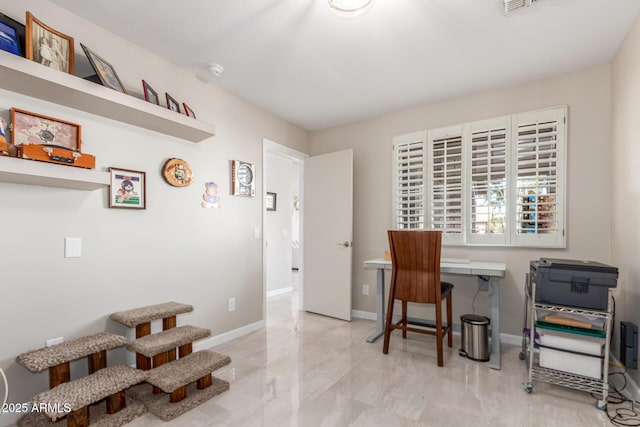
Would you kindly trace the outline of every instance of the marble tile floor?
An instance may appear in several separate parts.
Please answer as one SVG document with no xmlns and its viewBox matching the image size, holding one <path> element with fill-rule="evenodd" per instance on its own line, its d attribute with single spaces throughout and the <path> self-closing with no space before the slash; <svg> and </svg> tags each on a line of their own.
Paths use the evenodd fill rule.
<svg viewBox="0 0 640 427">
<path fill-rule="evenodd" d="M 163 426 L 197 427 L 288 426 L 385 426 L 509 426 L 582 427 L 611 425 L 605 413 L 595 408 L 595 399 L 587 393 L 538 382 L 530 395 L 522 388 L 527 379 L 527 371 L 523 361 L 518 358 L 520 347 L 503 345 L 503 368 L 499 371 L 489 369 L 487 363 L 474 362 L 457 355 L 461 337 L 454 335 L 454 349 L 445 348 L 445 367 L 437 368 L 434 337 L 410 333 L 405 342 L 398 331 L 392 335 L 389 355 L 382 354 L 382 339 L 370 345 L 364 339 L 374 327 L 374 322 L 357 319 L 347 322 L 298 311 L 297 293 L 274 297 L 269 300 L 266 328 L 216 347 L 214 350 L 230 355 L 233 361 L 231 365 L 216 372 L 217 376 L 231 382 L 230 390 L 168 423 L 148 413 L 127 425 L 132 427 Z"/>
</svg>

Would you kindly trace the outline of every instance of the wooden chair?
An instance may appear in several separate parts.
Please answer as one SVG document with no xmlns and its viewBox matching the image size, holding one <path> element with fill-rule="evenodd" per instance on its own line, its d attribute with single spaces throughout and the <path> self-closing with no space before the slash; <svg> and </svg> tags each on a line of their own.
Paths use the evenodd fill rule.
<svg viewBox="0 0 640 427">
<path fill-rule="evenodd" d="M 451 297 L 453 284 L 440 281 L 440 267 L 442 234 L 440 230 L 389 230 L 388 234 L 392 264 L 392 273 L 384 338 L 383 354 L 388 354 L 391 330 L 396 329 L 402 329 L 404 340 L 408 331 L 428 334 L 437 336 L 437 354 L 438 366 L 443 366 L 443 338 L 446 333 L 448 340 L 448 347 L 452 347 L 452 304 Z M 407 302 L 426 304 L 435 304 L 436 318 L 435 330 L 431 328 L 408 326 L 421 324 L 407 321 Z M 400 300 L 402 305 L 402 317 L 397 323 L 393 322 L 394 300 Z M 442 299 L 446 299 L 447 317 L 446 326 L 443 325 L 442 312 Z"/>
</svg>

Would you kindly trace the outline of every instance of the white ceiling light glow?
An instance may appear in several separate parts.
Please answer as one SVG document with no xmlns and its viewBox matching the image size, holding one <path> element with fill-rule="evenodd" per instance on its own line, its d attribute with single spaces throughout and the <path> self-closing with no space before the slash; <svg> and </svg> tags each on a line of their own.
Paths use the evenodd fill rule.
<svg viewBox="0 0 640 427">
<path fill-rule="evenodd" d="M 330 11 L 339 16 L 346 17 L 352 17 L 357 16 L 368 10 L 373 3 L 373 0 L 327 0 Z"/>
</svg>

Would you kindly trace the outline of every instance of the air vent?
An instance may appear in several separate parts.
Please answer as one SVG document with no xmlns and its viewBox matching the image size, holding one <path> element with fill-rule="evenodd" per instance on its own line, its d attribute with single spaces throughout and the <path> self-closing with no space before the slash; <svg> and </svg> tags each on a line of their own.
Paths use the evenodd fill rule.
<svg viewBox="0 0 640 427">
<path fill-rule="evenodd" d="M 509 13 L 522 8 L 527 7 L 539 0 L 503 0 L 504 6 L 504 12 Z"/>
</svg>

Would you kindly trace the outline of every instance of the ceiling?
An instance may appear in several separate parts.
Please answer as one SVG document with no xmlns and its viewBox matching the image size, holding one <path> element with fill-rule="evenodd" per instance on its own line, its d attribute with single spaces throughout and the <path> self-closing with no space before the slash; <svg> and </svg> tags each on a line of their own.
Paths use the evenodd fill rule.
<svg viewBox="0 0 640 427">
<path fill-rule="evenodd" d="M 512 85 L 610 62 L 640 10 L 640 0 L 540 0 L 529 7 L 507 15 L 501 12 L 501 0 L 377 0 L 364 15 L 348 19 L 332 16 L 324 0 L 113 0 L 106 1 L 52 0 L 57 4 L 171 62 L 209 80 L 253 104 L 308 130 L 315 131 L 445 99 Z M 225 69 L 219 78 L 207 75 L 206 65 L 219 62 Z"/>
</svg>

